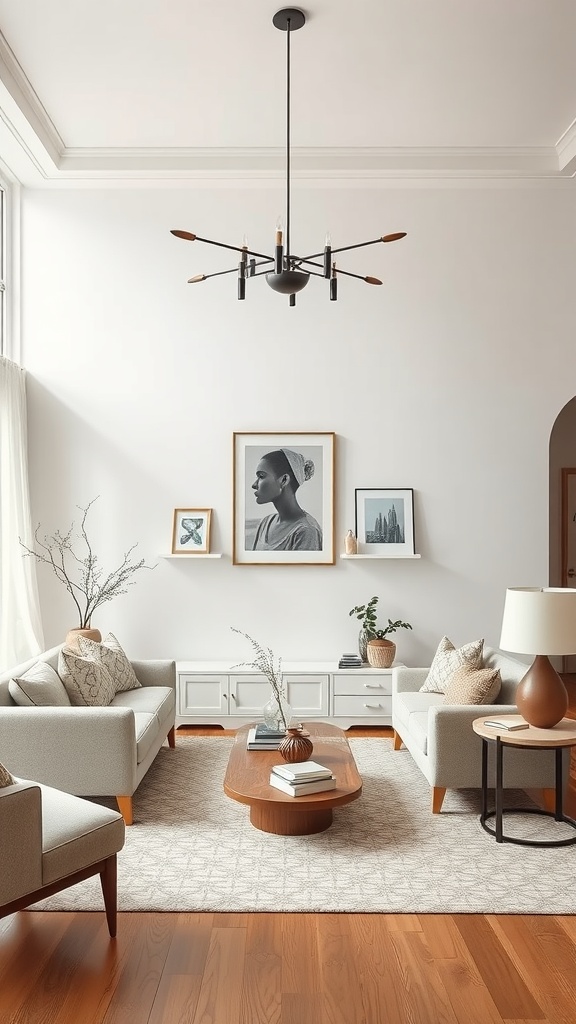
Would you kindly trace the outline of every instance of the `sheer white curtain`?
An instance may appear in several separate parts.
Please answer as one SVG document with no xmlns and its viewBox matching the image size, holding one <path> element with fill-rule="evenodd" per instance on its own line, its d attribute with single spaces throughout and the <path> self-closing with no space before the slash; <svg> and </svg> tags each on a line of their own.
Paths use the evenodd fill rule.
<svg viewBox="0 0 576 1024">
<path fill-rule="evenodd" d="M 33 547 L 33 533 L 31 523 L 28 475 L 25 371 L 9 359 L 0 355 L 0 672 L 31 657 L 43 650 L 43 636 L 36 581 L 35 561 L 30 557 L 24 557 L 19 537 L 29 546 Z"/>
</svg>

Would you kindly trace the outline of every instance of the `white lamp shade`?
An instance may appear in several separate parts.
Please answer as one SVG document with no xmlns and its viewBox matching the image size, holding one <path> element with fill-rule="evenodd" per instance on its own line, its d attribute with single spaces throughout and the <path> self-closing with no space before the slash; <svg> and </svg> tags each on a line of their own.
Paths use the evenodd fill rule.
<svg viewBox="0 0 576 1024">
<path fill-rule="evenodd" d="M 520 654 L 535 655 L 567 655 L 576 653 L 576 589 L 564 588 L 508 588 L 506 594 L 500 643 L 501 649 Z"/>
</svg>

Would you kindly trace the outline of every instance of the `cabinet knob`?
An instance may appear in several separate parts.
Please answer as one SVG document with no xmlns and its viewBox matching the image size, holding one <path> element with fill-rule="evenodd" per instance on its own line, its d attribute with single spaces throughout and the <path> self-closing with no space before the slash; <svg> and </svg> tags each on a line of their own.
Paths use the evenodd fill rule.
<svg viewBox="0 0 576 1024">
<path fill-rule="evenodd" d="M 372 708 L 377 709 L 382 707 L 381 703 L 375 704 L 371 704 L 365 703 L 364 706 L 366 708 Z"/>
<path fill-rule="evenodd" d="M 230 696 L 233 701 L 236 702 L 236 698 L 234 694 L 232 693 L 231 692 Z"/>
</svg>

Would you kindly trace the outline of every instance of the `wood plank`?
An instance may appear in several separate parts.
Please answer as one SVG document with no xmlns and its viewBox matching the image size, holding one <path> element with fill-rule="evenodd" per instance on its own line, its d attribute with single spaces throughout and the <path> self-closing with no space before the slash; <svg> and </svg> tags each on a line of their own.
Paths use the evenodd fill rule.
<svg viewBox="0 0 576 1024">
<path fill-rule="evenodd" d="M 573 942 L 555 918 L 546 916 L 524 916 L 520 918 L 515 915 L 500 915 L 490 918 L 490 923 L 527 986 L 541 1007 L 545 1015 L 556 1024 L 574 1024 L 574 1007 L 576 1003 L 576 982 L 573 969 L 571 975 L 566 975 L 566 965 L 572 963 L 576 950 Z M 552 941 L 543 937 L 542 933 L 552 937 Z"/>
<path fill-rule="evenodd" d="M 154 1000 L 148 1024 L 163 1024 L 168 1020 L 176 1020 L 180 1022 L 192 1022 L 195 1014 L 207 960 L 213 924 L 213 914 L 202 914 L 185 913 L 173 915 L 174 925 L 172 939 L 161 978 Z"/>
<path fill-rule="evenodd" d="M 215 926 L 212 930 L 209 950 L 193 1022 L 195 1024 L 240 1024 L 240 1007 L 244 969 L 246 937 L 245 929 L 233 928 L 219 928 Z"/>
<path fill-rule="evenodd" d="M 481 915 L 454 915 L 454 921 L 456 926 L 496 1007 L 503 1018 L 519 1018 L 536 1020 L 545 1018 L 545 1013 L 531 993 L 520 974 L 485 917 Z"/>
<path fill-rule="evenodd" d="M 286 914 L 279 915 L 281 923 L 282 979 L 282 1018 L 285 1014 L 285 1003 L 284 996 L 290 994 L 300 996 L 306 1001 L 310 997 L 320 992 L 320 977 L 317 926 L 317 914 Z"/>
<path fill-rule="evenodd" d="M 323 1014 L 321 1018 L 322 1024 L 365 1024 L 361 994 L 361 983 L 358 958 L 348 916 L 344 914 L 329 914 L 318 916 L 318 939 L 321 983 L 324 996 Z"/>
<path fill-rule="evenodd" d="M 56 950 L 72 922 L 70 916 L 63 914 L 57 915 L 39 912 L 21 912 L 6 919 L 8 926 L 0 935 L 0 1021 L 23 1020 L 21 1009 L 27 999 L 30 1008 L 35 1009 L 37 980 L 44 972 L 51 978 L 55 975 L 59 958 Z M 35 999 L 29 999 L 32 992 Z"/>
<path fill-rule="evenodd" d="M 413 930 L 399 928 L 392 931 L 387 925 L 387 919 L 380 915 L 352 915 L 348 921 L 360 969 L 360 990 L 365 1021 L 370 1022 L 385 1022 L 391 1024 L 412 1019 L 410 1001 L 405 990 L 401 968 L 396 956 L 392 936 L 396 934 L 415 934 Z M 410 915 L 400 915 L 405 919 Z"/>
<path fill-rule="evenodd" d="M 280 1021 L 282 988 L 282 929 L 279 915 L 255 914 L 249 916 L 247 924 L 243 983 L 242 987 L 240 1020 L 249 1024 L 276 1024 Z"/>
<path fill-rule="evenodd" d="M 390 940 L 398 963 L 400 979 L 406 1010 L 400 1021 L 408 1020 L 417 1024 L 459 1024 L 460 1017 L 454 1012 L 447 987 L 444 983 L 440 969 L 441 961 L 435 963 L 422 932 L 405 932 L 391 933 Z M 481 1024 L 488 1024 L 494 1019 L 487 1015 Z M 473 1018 L 469 1016 L 461 1019 L 472 1022 Z M 451 964 L 456 961 L 447 961 Z"/>
</svg>

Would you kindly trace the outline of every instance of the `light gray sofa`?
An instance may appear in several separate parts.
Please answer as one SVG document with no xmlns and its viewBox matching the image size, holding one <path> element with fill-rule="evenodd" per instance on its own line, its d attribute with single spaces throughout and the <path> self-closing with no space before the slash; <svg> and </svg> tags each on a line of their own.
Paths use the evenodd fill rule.
<svg viewBox="0 0 576 1024">
<path fill-rule="evenodd" d="M 419 691 L 428 674 L 429 668 L 395 667 L 392 672 L 392 723 L 394 731 L 394 749 L 399 751 L 403 743 L 432 787 L 432 813 L 440 813 L 446 789 L 481 788 L 481 739 L 471 728 L 475 718 L 519 712 L 514 702 L 516 687 L 527 671 L 527 665 L 492 648 L 484 647 L 484 667 L 499 668 L 503 686 L 494 705 L 451 705 L 444 703 L 444 694 Z M 550 805 L 555 779 L 554 751 L 509 749 L 505 753 L 504 788 L 536 789 L 545 790 L 544 798 Z M 489 785 L 494 786 L 494 744 L 489 744 Z M 564 780 L 568 778 L 570 752 L 568 748 L 564 763 Z"/>
<path fill-rule="evenodd" d="M 127 826 L 133 822 L 132 796 L 166 739 L 172 748 L 175 744 L 176 673 L 174 661 L 161 660 L 130 661 L 141 687 L 117 694 L 108 706 L 44 706 L 22 707 L 15 704 L 9 692 L 9 679 L 21 676 L 38 661 L 46 661 L 57 671 L 60 645 L 0 675 L 0 759 L 13 775 L 38 782 L 77 796 L 114 796 Z"/>
</svg>

